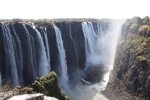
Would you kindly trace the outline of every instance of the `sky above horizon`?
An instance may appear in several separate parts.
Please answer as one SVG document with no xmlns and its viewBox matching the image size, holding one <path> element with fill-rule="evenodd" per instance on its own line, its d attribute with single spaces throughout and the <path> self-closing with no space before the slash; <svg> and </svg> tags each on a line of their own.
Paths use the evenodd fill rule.
<svg viewBox="0 0 150 100">
<path fill-rule="evenodd" d="M 145 17 L 146 16 L 150 16 L 150 0 L 0 0 L 0 19 L 11 19 L 15 18 L 28 19 L 41 19 L 46 18 L 50 19 L 57 18 L 99 18 L 97 19 L 105 18 L 120 19 L 131 18 L 135 16 Z"/>
</svg>

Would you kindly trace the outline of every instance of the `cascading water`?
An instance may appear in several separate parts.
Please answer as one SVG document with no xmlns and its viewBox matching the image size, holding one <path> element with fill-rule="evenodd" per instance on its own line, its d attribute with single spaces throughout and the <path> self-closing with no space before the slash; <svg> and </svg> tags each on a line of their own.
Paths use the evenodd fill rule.
<svg viewBox="0 0 150 100">
<path fill-rule="evenodd" d="M 101 23 L 97 23 L 96 28 L 94 28 L 92 23 L 88 22 L 83 22 L 82 24 L 83 34 L 84 32 L 85 43 L 86 61 L 86 68 L 85 70 L 93 65 L 101 64 L 105 64 L 111 71 L 113 64 L 114 60 L 115 52 L 117 41 L 118 36 L 120 32 L 122 22 L 120 23 L 113 23 L 109 24 L 109 28 L 107 30 L 103 30 L 102 27 Z M 100 91 L 105 89 L 105 85 L 106 86 L 109 79 L 109 72 L 107 72 L 104 76 L 101 82 L 92 85 L 86 86 L 85 87 L 87 88 L 80 87 L 81 89 L 77 88 L 79 89 L 75 90 L 79 92 L 76 95 L 80 96 L 80 98 L 75 98 L 74 100 L 108 100 L 104 96 L 100 94 Z M 84 94 L 81 93 L 85 92 L 84 93 Z M 91 98 L 88 97 L 91 96 Z M 96 77 L 95 75 L 94 77 Z M 96 96 L 95 94 L 96 92 Z"/>
<path fill-rule="evenodd" d="M 10 27 L 8 25 L 4 24 L 2 24 L 3 37 L 4 41 L 5 56 L 5 59 L 7 59 L 6 62 L 7 60 L 6 65 L 7 63 L 7 67 L 6 71 L 7 69 L 6 75 L 7 75 L 6 79 L 10 81 L 15 86 L 19 85 L 18 77 L 17 72 L 18 74 L 17 69 L 15 57 L 14 43 L 14 39 L 11 34 Z"/>
<path fill-rule="evenodd" d="M 28 30 L 25 25 L 24 23 L 23 26 L 25 30 L 27 39 L 28 46 L 27 50 L 29 54 L 28 55 L 28 61 L 27 61 L 29 65 L 31 73 L 29 74 L 32 74 L 33 78 L 37 77 L 36 69 L 33 67 L 35 66 L 33 60 L 34 55 L 33 54 L 33 50 L 32 46 L 33 38 L 30 34 Z"/>
<path fill-rule="evenodd" d="M 93 24 L 90 22 L 83 22 L 82 25 L 82 27 L 85 39 L 85 45 L 86 59 L 86 65 L 85 63 L 86 67 L 88 67 L 92 64 L 100 63 L 98 49 L 97 50 L 97 45 L 98 41 L 97 41 L 99 37 L 99 34 L 95 32 L 94 27 L 93 29 Z"/>
<path fill-rule="evenodd" d="M 15 49 L 16 47 L 15 51 L 17 52 L 16 55 L 16 61 L 18 72 L 19 84 L 22 85 L 23 85 L 23 78 L 22 74 L 23 68 L 23 57 L 21 44 L 20 40 L 14 28 L 14 26 L 11 26 L 11 27 L 13 31 L 15 41 L 16 39 L 15 45 L 16 43 L 16 45 Z"/>
<path fill-rule="evenodd" d="M 50 63 L 48 63 L 48 61 L 45 48 L 43 41 L 43 39 L 39 31 L 35 28 L 34 24 L 33 23 L 33 28 L 34 28 L 37 34 L 37 36 L 38 40 L 37 38 L 38 44 L 38 54 L 39 58 L 38 56 L 39 60 L 38 58 L 38 64 L 37 64 L 39 69 L 38 70 L 39 75 L 37 76 L 40 77 L 46 75 L 50 72 Z M 47 49 L 47 46 L 46 47 Z"/>
<path fill-rule="evenodd" d="M 46 48 L 45 46 L 46 52 L 47 56 L 46 54 L 47 58 L 48 66 L 48 71 L 51 71 L 50 62 L 50 54 L 49 45 L 48 41 L 46 28 L 42 29 L 44 35 L 43 39 L 44 38 L 43 40 L 45 40 Z"/>
<path fill-rule="evenodd" d="M 61 72 L 60 70 L 61 75 L 59 79 L 60 85 L 63 89 L 69 88 L 68 87 L 68 77 L 67 70 L 66 57 L 65 50 L 63 44 L 63 42 L 60 29 L 55 25 L 53 25 L 55 32 L 56 36 L 56 40 L 59 54 L 59 63 L 61 64 L 58 66 L 62 68 L 60 68 Z"/>
<path fill-rule="evenodd" d="M 120 27 L 122 23 L 118 24 L 119 23 L 113 23 L 102 26 L 107 23 L 97 22 L 96 23 L 90 22 L 81 22 L 73 26 L 69 23 L 64 23 L 69 25 L 69 27 L 63 27 L 62 24 L 57 26 L 54 24 L 51 26 L 44 26 L 37 28 L 33 25 L 28 24 L 10 25 L 2 24 L 0 27 L 2 27 L 2 36 L 0 38 L 0 47 L 1 45 L 1 39 L 2 37 L 3 42 L 5 58 L 6 68 L 4 64 L 0 62 L 0 69 L 5 69 L 5 72 L 0 71 L 0 85 L 3 78 L 10 82 L 14 85 L 27 85 L 32 83 L 36 77 L 39 77 L 48 74 L 52 70 L 56 70 L 58 77 L 59 84 L 61 88 L 70 98 L 72 100 L 97 100 L 101 99 L 104 100 L 108 100 L 99 93 L 99 91 L 103 90 L 107 84 L 109 73 L 108 73 L 102 78 L 107 82 L 101 81 L 98 83 L 92 84 L 89 82 L 82 82 L 83 77 L 82 76 L 87 69 L 98 65 L 103 64 L 112 69 L 117 41 L 118 36 Z M 71 82 L 70 76 L 72 78 L 76 78 L 78 82 Z M 67 50 L 72 52 L 68 52 L 70 53 L 75 53 L 68 56 Z M 70 73 L 76 74 L 71 76 Z M 80 26 L 76 29 L 76 25 Z M 68 34 L 64 34 L 65 32 L 69 32 Z M 59 53 L 55 55 L 52 53 Z M 71 43 L 65 43 L 69 41 Z M 71 64 L 68 64 L 69 60 Z M 34 24 L 38 26 L 39 24 Z M 0 53 L 3 51 L 1 49 Z M 1 53 L 0 56 L 2 59 Z M 80 31 L 78 30 L 80 27 Z M 55 56 L 58 55 L 58 57 Z"/>
</svg>

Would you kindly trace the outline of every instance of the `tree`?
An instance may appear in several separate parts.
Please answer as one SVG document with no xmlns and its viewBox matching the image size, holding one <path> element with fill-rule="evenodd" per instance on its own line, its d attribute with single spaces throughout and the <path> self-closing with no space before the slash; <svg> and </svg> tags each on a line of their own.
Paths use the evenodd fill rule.
<svg viewBox="0 0 150 100">
<path fill-rule="evenodd" d="M 133 17 L 131 20 L 132 23 L 135 24 L 141 25 L 142 23 L 142 19 L 140 17 L 136 16 L 137 17 Z"/>
<path fill-rule="evenodd" d="M 144 26 L 145 24 L 149 24 L 150 23 L 150 19 L 149 16 L 147 16 L 142 19 L 143 21 Z"/>
</svg>

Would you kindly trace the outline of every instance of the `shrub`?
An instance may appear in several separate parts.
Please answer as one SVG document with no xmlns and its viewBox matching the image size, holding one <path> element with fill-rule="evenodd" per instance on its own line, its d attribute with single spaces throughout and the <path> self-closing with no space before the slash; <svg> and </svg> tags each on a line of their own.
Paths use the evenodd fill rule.
<svg viewBox="0 0 150 100">
<path fill-rule="evenodd" d="M 131 20 L 132 23 L 135 24 L 141 25 L 142 23 L 142 19 L 141 18 L 136 16 L 137 17 L 133 17 Z"/>
<path fill-rule="evenodd" d="M 150 20 L 149 16 L 147 16 L 142 19 L 143 21 L 143 25 L 147 24 L 148 25 L 150 21 Z"/>
</svg>

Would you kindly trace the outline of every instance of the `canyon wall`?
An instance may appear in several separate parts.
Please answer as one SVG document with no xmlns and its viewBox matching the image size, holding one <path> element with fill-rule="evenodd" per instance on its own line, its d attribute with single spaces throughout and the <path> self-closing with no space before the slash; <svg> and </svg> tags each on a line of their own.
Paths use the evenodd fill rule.
<svg viewBox="0 0 150 100">
<path fill-rule="evenodd" d="M 150 22 L 149 24 L 150 20 L 148 17 L 146 17 L 142 19 L 139 17 L 134 17 L 134 18 L 127 20 L 126 21 L 122 26 L 122 30 L 119 41 L 118 42 L 116 54 L 114 64 L 113 70 L 112 70 L 110 75 L 110 79 L 107 85 L 106 90 L 107 97 L 108 97 L 112 100 L 120 100 L 124 98 L 125 100 L 125 98 L 128 100 L 149 100 L 150 98 Z"/>
</svg>

